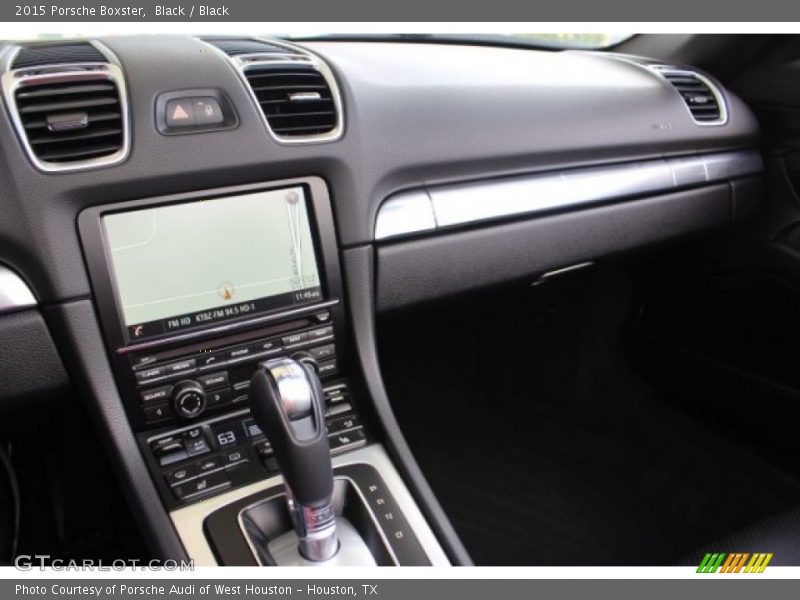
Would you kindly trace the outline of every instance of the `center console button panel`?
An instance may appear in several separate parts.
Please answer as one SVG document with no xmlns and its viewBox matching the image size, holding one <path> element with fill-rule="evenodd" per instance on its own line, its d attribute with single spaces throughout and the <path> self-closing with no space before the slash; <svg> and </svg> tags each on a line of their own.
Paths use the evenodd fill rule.
<svg viewBox="0 0 800 600">
<path fill-rule="evenodd" d="M 234 487 L 254 482 L 277 474 L 279 470 L 271 445 L 259 426 L 246 410 L 231 418 L 221 417 L 200 423 L 190 428 L 166 433 L 146 441 L 145 448 L 153 460 L 156 479 L 164 482 L 160 487 L 165 503 L 171 507 L 176 507 Z M 326 406 L 326 427 L 331 453 L 335 455 L 366 445 L 370 439 L 350 401 L 349 389 L 344 381 L 324 387 Z"/>
<path fill-rule="evenodd" d="M 195 419 L 210 411 L 229 409 L 248 400 L 247 389 L 252 372 L 259 361 L 284 354 L 302 354 L 312 361 L 322 380 L 333 378 L 339 373 L 333 325 L 308 327 L 288 334 L 259 338 L 231 346 L 214 347 L 212 351 L 198 351 L 161 361 L 157 355 L 132 356 L 130 362 L 135 378 L 142 416 L 146 424 L 161 424 L 178 418 Z M 315 315 L 315 320 L 330 318 L 326 310 Z"/>
</svg>

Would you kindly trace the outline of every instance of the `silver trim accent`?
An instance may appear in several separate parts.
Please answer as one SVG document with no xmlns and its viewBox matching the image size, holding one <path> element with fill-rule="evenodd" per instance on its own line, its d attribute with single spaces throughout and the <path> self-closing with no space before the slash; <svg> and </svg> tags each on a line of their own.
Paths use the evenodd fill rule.
<svg viewBox="0 0 800 600">
<path fill-rule="evenodd" d="M 696 71 L 681 68 L 669 65 L 647 65 L 647 69 L 658 74 L 674 91 L 689 114 L 693 122 L 700 126 L 720 126 L 725 125 L 728 121 L 728 112 L 726 98 L 719 86 L 709 78 Z M 708 87 L 716 101 L 720 111 L 720 115 L 719 119 L 711 121 L 700 121 L 695 118 L 685 100 L 675 87 L 663 74 L 668 73 L 696 79 Z"/>
<path fill-rule="evenodd" d="M 536 287 L 545 283 L 551 279 L 559 277 L 563 275 L 593 267 L 595 263 L 592 261 L 586 261 L 584 262 L 578 263 L 554 270 L 548 271 L 542 274 L 535 280 L 531 284 L 532 287 Z"/>
<path fill-rule="evenodd" d="M 278 391 L 281 407 L 287 419 L 292 420 L 310 415 L 314 404 L 312 385 L 306 372 L 294 359 L 286 357 L 265 360 L 259 364 L 259 368 L 267 369 L 274 380 Z"/>
<path fill-rule="evenodd" d="M 315 562 L 305 558 L 299 550 L 297 534 L 293 531 L 289 531 L 268 543 L 268 551 L 275 561 L 276 566 L 301 567 L 321 567 L 326 568 L 342 566 L 348 566 L 375 567 L 376 563 L 367 545 L 350 522 L 344 518 L 337 518 L 336 523 L 340 547 L 334 556 L 328 560 Z"/>
<path fill-rule="evenodd" d="M 289 101 L 313 101 L 322 99 L 321 94 L 317 92 L 298 92 L 289 94 Z"/>
<path fill-rule="evenodd" d="M 270 38 L 249 37 L 249 39 L 284 48 L 291 51 L 285 54 L 277 53 L 253 53 L 230 56 L 208 40 L 198 38 L 223 56 L 231 63 L 254 103 L 262 122 L 270 135 L 276 142 L 287 145 L 332 142 L 341 138 L 344 132 L 345 117 L 341 93 L 335 75 L 326 62 L 305 48 Z M 336 114 L 336 125 L 331 131 L 324 134 L 286 137 L 276 134 L 272 129 L 255 93 L 246 77 L 246 71 L 251 68 L 267 65 L 296 65 L 301 64 L 310 66 L 319 72 L 325 79 L 330 89 Z"/>
<path fill-rule="evenodd" d="M 371 564 L 363 564 L 347 545 L 354 541 L 348 532 L 344 537 L 340 536 L 341 547 L 339 552 L 330 560 L 316 563 L 309 561 L 296 552 L 299 559 L 292 564 L 283 565 L 278 558 L 273 555 L 278 566 L 375 566 L 375 561 L 371 554 L 369 555 L 372 560 Z M 334 480 L 344 480 L 348 481 L 363 504 L 382 542 L 394 565 L 400 565 L 396 554 L 379 523 L 372 509 L 369 505 L 361 489 L 352 478 L 345 476 L 336 476 Z M 237 522 L 240 530 L 254 558 L 259 565 L 263 564 L 251 538 L 246 529 L 243 516 L 245 512 L 263 503 L 273 501 L 286 495 L 283 493 L 279 493 L 249 505 L 240 510 L 237 516 Z M 336 520 L 337 529 L 341 527 L 343 521 L 348 522 L 343 518 L 339 516 Z M 273 552 L 273 545 L 271 542 L 268 546 L 269 551 Z M 294 536 L 295 544 L 298 540 L 295 533 L 290 531 Z M 345 555 L 341 556 L 344 549 Z M 359 541 L 363 542 L 359 536 Z"/>
<path fill-rule="evenodd" d="M 436 229 L 437 225 L 433 206 L 430 196 L 426 190 L 414 190 L 406 192 L 402 192 L 393 196 L 380 207 L 376 220 L 375 233 L 375 239 L 384 239 Z"/>
<path fill-rule="evenodd" d="M 37 301 L 27 284 L 23 281 L 21 277 L 11 270 L 4 266 L 0 265 L 0 314 L 29 308 L 37 305 Z"/>
<path fill-rule="evenodd" d="M 363 463 L 368 464 L 377 469 L 388 489 L 394 498 L 412 530 L 420 542 L 433 566 L 449 566 L 450 562 L 406 486 L 383 447 L 378 444 L 374 444 L 333 458 L 333 467 Z M 233 502 L 240 500 L 260 491 L 283 485 L 281 476 L 275 476 L 175 510 L 169 514 L 189 558 L 194 559 L 196 566 L 216 566 L 217 562 L 206 538 L 203 528 L 204 521 L 214 511 Z"/>
<path fill-rule="evenodd" d="M 627 197 L 672 191 L 676 189 L 722 181 L 735 177 L 763 172 L 763 164 L 760 154 L 753 149 L 674 158 L 649 160 L 605 166 L 580 168 L 493 180 L 445 185 L 404 192 L 390 197 L 380 206 L 376 220 L 375 239 L 382 240 L 403 237 L 414 233 L 431 232 L 464 225 L 593 204 Z"/>
</svg>

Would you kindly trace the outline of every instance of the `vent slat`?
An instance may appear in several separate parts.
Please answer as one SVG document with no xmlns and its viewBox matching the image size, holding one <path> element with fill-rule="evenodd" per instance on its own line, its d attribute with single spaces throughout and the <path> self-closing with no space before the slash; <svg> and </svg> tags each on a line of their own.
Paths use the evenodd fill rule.
<svg viewBox="0 0 800 600">
<path fill-rule="evenodd" d="M 16 69 L 31 67 L 72 63 L 108 63 L 104 55 L 88 42 L 78 42 L 76 43 L 54 44 L 41 45 L 33 44 L 22 47 L 16 55 L 11 68 Z"/>
<path fill-rule="evenodd" d="M 113 120 L 120 120 L 122 115 L 118 112 L 105 112 L 101 113 L 88 114 L 88 124 L 90 125 L 99 122 Z M 47 127 L 47 124 L 45 120 L 31 120 L 25 122 L 24 126 L 26 130 L 33 130 Z"/>
<path fill-rule="evenodd" d="M 245 75 L 273 132 L 277 135 L 288 137 L 319 135 L 335 130 L 338 120 L 329 85 L 322 73 L 311 67 L 264 67 L 246 70 Z M 289 99 L 293 94 L 315 92 L 319 94 L 321 98 Z"/>
<path fill-rule="evenodd" d="M 719 100 L 714 91 L 705 81 L 695 74 L 683 72 L 671 72 L 667 70 L 660 70 L 663 76 L 679 94 L 695 121 L 704 123 L 721 121 L 723 115 Z"/>
<path fill-rule="evenodd" d="M 90 145 L 61 150 L 50 150 L 42 151 L 39 156 L 42 160 L 56 162 L 62 162 L 101 156 L 111 154 L 119 149 L 120 144 L 104 144 L 88 146 Z"/>
<path fill-rule="evenodd" d="M 123 147 L 124 139 L 122 107 L 116 84 L 110 80 L 90 80 L 83 83 L 74 81 L 61 83 L 31 84 L 19 88 L 15 93 L 16 108 L 33 154 L 42 161 L 57 164 L 62 164 L 112 155 Z"/>
<path fill-rule="evenodd" d="M 56 144 L 79 140 L 113 136 L 121 134 L 123 131 L 119 128 L 105 128 L 93 130 L 83 130 L 81 133 L 69 135 L 62 134 L 37 137 L 31 137 L 29 142 L 33 145 L 50 144 Z"/>
<path fill-rule="evenodd" d="M 220 39 L 206 38 L 205 41 L 215 46 L 230 56 L 234 56 L 244 54 L 296 54 L 292 50 L 279 46 L 256 40 L 246 39 Z"/>
<path fill-rule="evenodd" d="M 23 99 L 28 100 L 44 97 L 61 96 L 79 94 L 84 94 L 94 92 L 106 92 L 115 93 L 116 90 L 113 84 L 109 82 L 105 82 L 88 85 L 72 85 L 61 88 L 48 86 L 37 86 L 33 89 L 27 88 L 21 88 L 17 94 L 18 101 Z"/>
<path fill-rule="evenodd" d="M 84 108 L 89 108 L 119 104 L 119 100 L 115 98 L 97 97 L 61 102 L 39 103 L 31 104 L 20 106 L 24 103 L 18 101 L 19 114 L 29 114 L 45 112 L 50 113 L 61 111 L 66 111 Z"/>
<path fill-rule="evenodd" d="M 269 116 L 274 119 L 283 118 L 292 118 L 304 116 L 308 117 L 315 116 L 331 116 L 335 114 L 334 111 L 310 111 L 306 112 L 278 113 L 272 114 Z"/>
</svg>

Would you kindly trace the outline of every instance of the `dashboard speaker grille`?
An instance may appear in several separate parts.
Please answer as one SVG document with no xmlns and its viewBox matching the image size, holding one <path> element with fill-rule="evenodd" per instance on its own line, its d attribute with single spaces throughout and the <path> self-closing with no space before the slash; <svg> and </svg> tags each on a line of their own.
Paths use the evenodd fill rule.
<svg viewBox="0 0 800 600">
<path fill-rule="evenodd" d="M 88 42 L 40 46 L 34 45 L 22 47 L 17 54 L 11 67 L 13 69 L 72 63 L 108 63 L 104 55 Z"/>
<path fill-rule="evenodd" d="M 274 134 L 282 137 L 311 136 L 323 134 L 333 131 L 337 124 L 337 112 L 330 87 L 324 75 L 311 66 L 299 65 L 295 66 L 262 66 L 247 68 L 245 75 Z"/>
<path fill-rule="evenodd" d="M 681 96 L 695 122 L 703 124 L 718 124 L 725 121 L 721 95 L 712 85 L 711 82 L 697 73 L 690 71 L 661 69 L 662 74 Z"/>
<path fill-rule="evenodd" d="M 61 164 L 108 156 L 120 151 L 124 144 L 123 126 L 123 111 L 118 88 L 113 81 L 105 79 L 79 81 L 68 81 L 56 83 L 33 83 L 17 88 L 14 95 L 18 116 L 32 152 L 40 160 L 49 163 Z"/>
</svg>

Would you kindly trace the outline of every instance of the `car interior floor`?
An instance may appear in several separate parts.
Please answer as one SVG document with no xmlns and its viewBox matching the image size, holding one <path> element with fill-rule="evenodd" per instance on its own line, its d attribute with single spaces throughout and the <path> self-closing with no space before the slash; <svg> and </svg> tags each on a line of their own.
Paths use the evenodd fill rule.
<svg viewBox="0 0 800 600">
<path fill-rule="evenodd" d="M 683 387 L 667 387 L 645 376 L 640 364 L 649 360 L 634 341 L 638 294 L 631 266 L 605 263 L 533 285 L 529 283 L 448 304 L 414 311 L 413 318 L 398 312 L 379 321 L 380 356 L 388 393 L 406 439 L 436 495 L 477 565 L 670 565 L 717 538 L 800 504 L 800 477 L 770 459 L 769 452 L 740 440 L 724 425 L 710 425 L 686 408 Z"/>
</svg>

